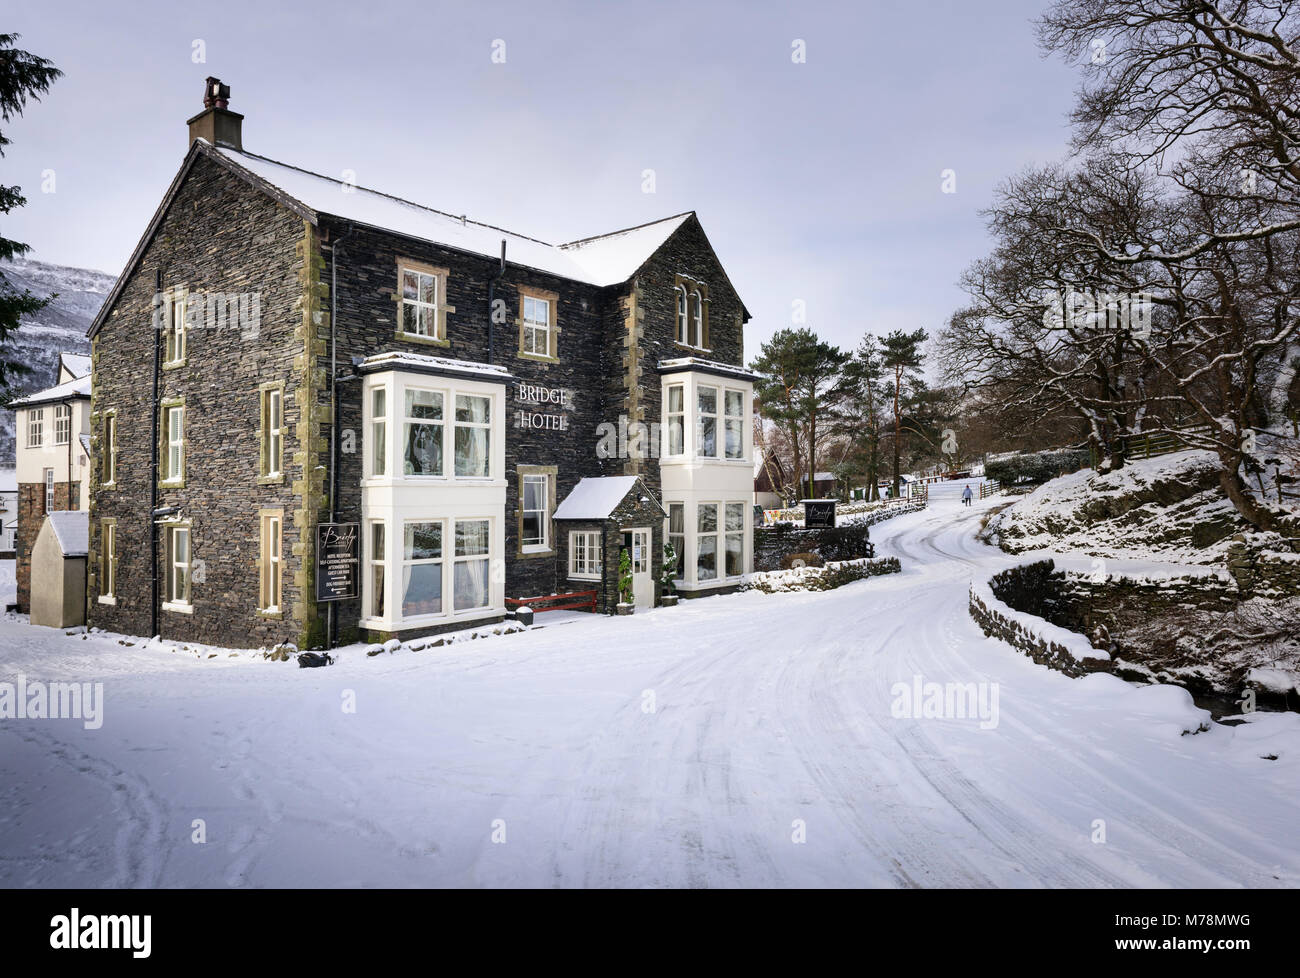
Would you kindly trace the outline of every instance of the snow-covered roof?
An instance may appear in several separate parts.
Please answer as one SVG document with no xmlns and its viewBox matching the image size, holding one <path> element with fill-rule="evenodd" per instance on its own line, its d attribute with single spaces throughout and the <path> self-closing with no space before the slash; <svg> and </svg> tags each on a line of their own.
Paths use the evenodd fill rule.
<svg viewBox="0 0 1300 978">
<path fill-rule="evenodd" d="M 507 243 L 507 262 L 598 286 L 622 284 L 634 273 L 689 216 L 690 212 L 610 234 L 557 245 L 428 207 L 227 146 L 218 146 L 213 151 L 311 210 L 487 257 L 499 258 L 503 238 Z"/>
<path fill-rule="evenodd" d="M 698 371 L 731 376 L 752 381 L 758 379 L 758 375 L 740 366 L 719 362 L 697 357 L 679 357 L 659 361 L 658 365 L 660 372 Z"/>
<path fill-rule="evenodd" d="M 636 476 L 619 476 L 615 477 L 584 477 L 553 513 L 553 519 L 606 519 L 639 481 Z"/>
<path fill-rule="evenodd" d="M 91 454 L 91 436 L 87 433 L 80 433 L 78 437 L 83 451 L 87 458 L 90 458 Z"/>
<path fill-rule="evenodd" d="M 75 511 L 55 511 L 47 514 L 46 519 L 55 533 L 62 555 L 66 557 L 86 556 L 88 552 L 88 512 L 81 510 Z"/>
<path fill-rule="evenodd" d="M 13 408 L 30 406 L 74 398 L 90 398 L 91 378 L 87 375 L 26 396 L 10 403 L 9 407 Z"/>
<path fill-rule="evenodd" d="M 635 227 L 560 245 L 560 249 L 566 252 L 587 272 L 589 282 L 600 285 L 620 284 L 633 276 L 642 265 L 690 216 L 688 212 Z"/>
<path fill-rule="evenodd" d="M 386 369 L 393 370 L 409 369 L 419 372 L 432 372 L 481 376 L 485 380 L 507 381 L 513 378 L 508 369 L 502 366 L 438 356 L 397 351 L 391 351 L 362 358 L 358 370 L 364 374 Z"/>
<path fill-rule="evenodd" d="M 72 379 L 90 376 L 92 364 L 90 355 L 64 352 L 60 352 L 60 369 L 67 371 Z"/>
</svg>

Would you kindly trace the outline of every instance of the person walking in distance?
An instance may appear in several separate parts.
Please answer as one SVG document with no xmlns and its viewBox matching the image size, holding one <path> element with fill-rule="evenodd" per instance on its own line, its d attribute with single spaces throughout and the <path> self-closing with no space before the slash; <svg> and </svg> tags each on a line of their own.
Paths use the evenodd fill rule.
<svg viewBox="0 0 1300 978">
<path fill-rule="evenodd" d="M 968 483 L 964 488 L 961 498 L 964 506 L 970 506 L 973 494 L 970 486 Z"/>
</svg>

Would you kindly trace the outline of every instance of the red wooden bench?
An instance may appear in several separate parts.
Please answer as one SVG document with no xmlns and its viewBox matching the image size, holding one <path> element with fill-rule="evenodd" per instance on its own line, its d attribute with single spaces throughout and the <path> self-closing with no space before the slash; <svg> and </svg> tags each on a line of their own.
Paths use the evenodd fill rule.
<svg viewBox="0 0 1300 978">
<path fill-rule="evenodd" d="M 598 591 L 592 590 L 516 599 L 506 598 L 504 603 L 513 607 L 528 606 L 536 612 L 562 610 L 584 609 L 594 613 L 596 609 Z M 558 604 L 553 602 L 569 602 Z"/>
</svg>

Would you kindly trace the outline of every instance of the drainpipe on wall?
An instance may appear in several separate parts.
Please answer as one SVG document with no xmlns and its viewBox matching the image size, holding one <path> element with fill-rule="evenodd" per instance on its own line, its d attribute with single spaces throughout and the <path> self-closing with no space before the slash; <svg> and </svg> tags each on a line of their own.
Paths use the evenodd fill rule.
<svg viewBox="0 0 1300 978">
<path fill-rule="evenodd" d="M 502 239 L 500 262 L 497 273 L 489 280 L 488 287 L 488 354 L 487 361 L 490 366 L 494 361 L 494 323 L 493 316 L 496 284 L 504 276 L 506 264 L 506 239 Z"/>
<path fill-rule="evenodd" d="M 334 523 L 337 518 L 337 485 L 339 406 L 337 392 L 337 280 L 336 275 L 337 251 L 342 242 L 353 232 L 353 225 L 349 224 L 347 231 L 331 242 L 330 251 L 331 293 L 330 342 L 330 384 L 331 416 L 329 486 L 329 522 Z M 336 602 L 329 601 L 327 611 L 326 650 L 335 648 L 337 624 Z"/>
<path fill-rule="evenodd" d="M 161 333 L 160 322 L 154 322 L 153 327 L 154 336 L 153 351 L 152 399 L 151 419 L 152 441 L 150 476 L 150 513 L 149 517 L 151 584 L 151 637 L 159 634 L 158 554 L 157 538 L 158 528 L 156 521 L 158 506 L 158 476 L 160 448 L 159 441 L 159 420 L 160 351 Z M 161 292 L 164 275 L 161 266 L 156 272 L 156 291 Z"/>
</svg>

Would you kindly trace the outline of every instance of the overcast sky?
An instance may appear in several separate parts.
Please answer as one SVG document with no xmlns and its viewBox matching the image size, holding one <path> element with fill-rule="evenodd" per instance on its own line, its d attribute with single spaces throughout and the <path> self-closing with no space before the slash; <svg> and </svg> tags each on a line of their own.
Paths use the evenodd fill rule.
<svg viewBox="0 0 1300 978">
<path fill-rule="evenodd" d="M 0 29 L 21 32 L 20 47 L 49 58 L 65 72 L 46 98 L 9 126 L 3 182 L 21 184 L 30 203 L 10 217 L 4 234 L 32 245 L 37 259 L 119 273 L 188 148 L 185 120 L 200 110 L 205 75 L 216 75 L 232 87 L 231 108 L 244 114 L 245 149 L 333 176 L 352 169 L 359 184 L 558 243 L 694 209 L 750 312 L 745 354 L 791 320 L 793 300 L 806 302 L 808 324 L 840 346 L 853 346 L 865 331 L 940 327 L 962 300 L 957 276 L 989 246 L 980 216 L 997 182 L 1025 166 L 1062 156 L 1076 74 L 1058 59 L 1043 60 L 1034 44 L 1031 21 L 1047 0 L 819 3 L 441 2 L 316 2 L 295 8 L 281 2 L 45 2 L 10 8 Z M 942 193 L 943 170 L 956 171 L 956 194 Z M 795 40 L 806 44 L 806 63 L 791 60 Z M 46 170 L 55 171 L 55 193 L 40 190 Z M 654 170 L 655 193 L 643 193 L 644 170 Z M 504 41 L 505 63 L 491 59 L 496 41 Z M 198 41 L 207 61 L 194 63 Z"/>
</svg>

